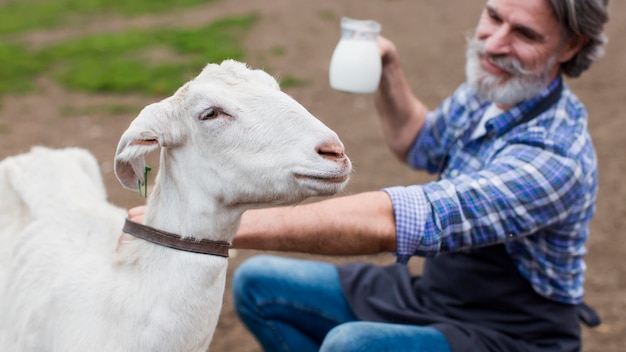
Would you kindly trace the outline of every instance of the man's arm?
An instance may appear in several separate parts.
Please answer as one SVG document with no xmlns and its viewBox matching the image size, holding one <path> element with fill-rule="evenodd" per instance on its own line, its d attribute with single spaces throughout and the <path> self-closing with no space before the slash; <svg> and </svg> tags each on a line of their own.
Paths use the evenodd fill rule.
<svg viewBox="0 0 626 352">
<path fill-rule="evenodd" d="M 392 203 L 386 192 L 376 191 L 329 199 L 315 203 L 288 207 L 251 210 L 244 213 L 241 225 L 233 243 L 234 248 L 285 251 L 330 255 L 359 255 L 379 253 L 396 250 L 395 224 Z"/>
<path fill-rule="evenodd" d="M 383 65 L 381 80 L 379 87 L 374 97 L 375 105 L 382 122 L 382 128 L 388 145 L 395 154 L 401 161 L 406 162 L 408 152 L 425 121 L 428 108 L 413 95 L 399 61 L 399 57 L 395 45 L 386 38 L 379 36 L 378 43 L 381 52 Z"/>
</svg>

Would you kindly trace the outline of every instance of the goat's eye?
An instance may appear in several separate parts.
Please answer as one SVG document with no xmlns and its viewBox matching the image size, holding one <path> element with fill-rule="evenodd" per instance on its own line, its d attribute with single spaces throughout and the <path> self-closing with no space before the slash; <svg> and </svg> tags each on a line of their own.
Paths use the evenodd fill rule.
<svg viewBox="0 0 626 352">
<path fill-rule="evenodd" d="M 209 108 L 200 114 L 199 119 L 202 120 L 208 120 L 216 118 L 218 115 L 218 111 L 214 108 Z"/>
</svg>

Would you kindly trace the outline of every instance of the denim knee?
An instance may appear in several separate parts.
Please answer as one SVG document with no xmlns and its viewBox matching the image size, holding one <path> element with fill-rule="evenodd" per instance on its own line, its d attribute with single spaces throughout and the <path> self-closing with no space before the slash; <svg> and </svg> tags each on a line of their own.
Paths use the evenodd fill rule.
<svg viewBox="0 0 626 352">
<path fill-rule="evenodd" d="M 250 258 L 245 261 L 234 271 L 232 281 L 232 293 L 236 310 L 241 305 L 246 298 L 250 299 L 250 292 L 260 282 L 264 281 L 262 278 L 268 274 L 263 271 L 274 265 L 272 263 L 279 258 L 267 255 L 259 255 Z"/>
<path fill-rule="evenodd" d="M 360 334 L 368 331 L 368 329 L 362 329 L 362 322 L 351 322 L 338 325 L 330 330 L 324 339 L 322 346 L 320 348 L 320 352 L 351 351 L 368 351 L 367 340 L 368 342 L 367 336 L 360 336 Z M 361 344 L 365 342 L 365 346 Z"/>
<path fill-rule="evenodd" d="M 421 326 L 361 321 L 340 324 L 328 332 L 320 348 L 320 352 L 351 351 L 367 352 L 402 351 L 443 352 L 451 352 L 444 335 L 434 328 Z"/>
</svg>

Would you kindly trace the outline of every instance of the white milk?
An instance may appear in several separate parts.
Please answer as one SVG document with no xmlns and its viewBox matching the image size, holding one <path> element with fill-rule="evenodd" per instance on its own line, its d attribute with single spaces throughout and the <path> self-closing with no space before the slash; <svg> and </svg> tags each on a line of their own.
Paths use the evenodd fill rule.
<svg viewBox="0 0 626 352">
<path fill-rule="evenodd" d="M 376 42 L 368 40 L 342 38 L 337 45 L 332 55 L 329 72 L 329 76 L 330 86 L 336 90 L 354 93 L 365 94 L 374 93 L 378 87 L 382 70 L 380 53 Z"/>
</svg>

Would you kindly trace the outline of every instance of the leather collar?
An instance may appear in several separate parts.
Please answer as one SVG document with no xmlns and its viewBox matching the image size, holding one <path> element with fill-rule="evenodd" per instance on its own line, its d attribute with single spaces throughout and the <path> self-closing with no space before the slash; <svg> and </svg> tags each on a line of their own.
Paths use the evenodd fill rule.
<svg viewBox="0 0 626 352">
<path fill-rule="evenodd" d="M 194 253 L 206 254 L 224 257 L 228 257 L 230 243 L 223 241 L 215 241 L 203 239 L 199 240 L 192 238 L 183 238 L 179 235 L 160 230 L 141 224 L 126 219 L 123 229 L 123 232 L 150 242 L 167 247 Z"/>
</svg>

